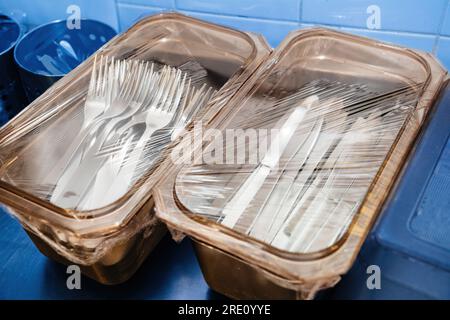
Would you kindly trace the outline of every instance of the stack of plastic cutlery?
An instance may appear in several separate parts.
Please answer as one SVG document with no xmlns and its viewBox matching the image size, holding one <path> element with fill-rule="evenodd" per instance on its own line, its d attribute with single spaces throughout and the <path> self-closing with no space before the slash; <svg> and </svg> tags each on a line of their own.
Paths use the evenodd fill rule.
<svg viewBox="0 0 450 320">
<path fill-rule="evenodd" d="M 224 226 L 281 249 L 292 252 L 317 252 L 337 242 L 357 211 L 393 142 L 392 137 L 396 136 L 411 109 L 416 105 L 420 85 L 414 86 L 397 87 L 385 92 L 371 92 L 363 85 L 328 81 L 324 79 L 310 82 L 299 89 L 279 97 L 277 92 L 268 92 L 266 96 L 256 96 L 246 101 L 246 115 L 234 120 L 233 129 L 265 128 L 276 129 L 267 149 L 257 150 L 260 155 L 258 164 L 218 166 L 207 164 L 196 165 L 181 175 L 177 184 L 179 200 L 192 211 L 219 222 Z M 234 146 L 237 150 L 250 150 L 248 139 L 240 139 L 241 143 Z"/>
<path fill-rule="evenodd" d="M 83 111 L 83 121 L 80 131 L 67 151 L 46 179 L 49 183 L 57 181 L 50 196 L 51 202 L 63 208 L 75 208 L 79 210 L 93 210 L 112 203 L 124 195 L 143 174 L 151 169 L 161 150 L 172 140 L 174 133 L 184 127 L 209 100 L 214 92 L 211 88 L 200 84 L 206 77 L 206 73 L 197 62 L 188 62 L 178 68 L 133 60 L 116 60 L 101 57 L 99 63 L 95 61 L 87 96 Z M 185 73 L 182 69 L 189 69 Z"/>
</svg>

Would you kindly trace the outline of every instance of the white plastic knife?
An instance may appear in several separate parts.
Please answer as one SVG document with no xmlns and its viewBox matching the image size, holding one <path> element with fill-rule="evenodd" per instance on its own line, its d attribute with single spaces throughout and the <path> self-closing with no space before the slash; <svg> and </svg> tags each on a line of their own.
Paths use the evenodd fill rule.
<svg viewBox="0 0 450 320">
<path fill-rule="evenodd" d="M 264 183 L 271 170 L 277 166 L 280 158 L 296 130 L 313 104 L 318 101 L 318 97 L 316 95 L 306 98 L 300 107 L 295 108 L 286 121 L 285 120 L 277 133 L 263 159 L 257 167 L 241 186 L 230 201 L 227 204 L 223 210 L 224 219 L 222 220 L 222 224 L 230 228 L 233 228 L 243 213 Z"/>
</svg>

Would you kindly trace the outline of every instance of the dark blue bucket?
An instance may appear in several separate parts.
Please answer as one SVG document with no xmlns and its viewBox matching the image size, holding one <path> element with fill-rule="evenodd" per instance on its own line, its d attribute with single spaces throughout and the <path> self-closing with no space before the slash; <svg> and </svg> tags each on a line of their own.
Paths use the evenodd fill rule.
<svg viewBox="0 0 450 320">
<path fill-rule="evenodd" d="M 0 125 L 2 125 L 6 122 L 24 107 L 27 102 L 20 82 L 20 78 L 15 65 L 13 55 L 14 47 L 21 36 L 22 32 L 20 25 L 10 17 L 0 14 L 0 98 Z"/>
<path fill-rule="evenodd" d="M 15 49 L 14 54 L 16 62 L 19 67 L 21 77 L 24 88 L 30 102 L 39 96 L 50 87 L 50 86 L 77 66 L 113 37 L 116 35 L 115 30 L 106 24 L 93 20 L 81 19 L 79 29 L 69 29 L 65 20 L 53 22 L 40 26 L 32 30 L 28 33 L 20 40 Z"/>
</svg>

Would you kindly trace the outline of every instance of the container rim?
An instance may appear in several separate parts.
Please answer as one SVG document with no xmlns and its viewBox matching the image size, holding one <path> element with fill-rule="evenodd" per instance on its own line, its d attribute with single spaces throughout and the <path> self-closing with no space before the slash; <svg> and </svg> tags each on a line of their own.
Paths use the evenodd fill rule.
<svg viewBox="0 0 450 320">
<path fill-rule="evenodd" d="M 228 32 L 238 36 L 249 43 L 252 47 L 252 51 L 248 58 L 247 64 L 249 64 L 253 58 L 255 58 L 257 51 L 257 47 L 254 40 L 246 32 L 227 26 L 195 18 L 172 10 L 168 10 L 152 15 L 148 15 L 143 17 L 139 20 L 134 23 L 128 30 L 124 31 L 124 34 L 128 33 L 132 28 L 138 27 L 142 24 L 149 22 L 153 22 L 161 20 L 169 20 L 176 21 L 183 20 L 187 22 L 215 29 L 215 30 Z M 264 44 L 267 50 L 271 49 L 266 42 Z"/>
</svg>

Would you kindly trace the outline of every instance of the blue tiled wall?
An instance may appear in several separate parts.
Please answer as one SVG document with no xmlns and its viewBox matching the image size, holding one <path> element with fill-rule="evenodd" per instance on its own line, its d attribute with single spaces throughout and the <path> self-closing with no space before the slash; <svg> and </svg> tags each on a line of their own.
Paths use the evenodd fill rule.
<svg viewBox="0 0 450 320">
<path fill-rule="evenodd" d="M 119 27 L 117 12 L 117 6 L 115 0 L 43 0 L 39 1 L 33 0 L 0 0 L 0 12 L 11 15 L 25 25 L 29 29 L 40 24 L 56 20 L 64 19 L 68 17 L 67 8 L 71 5 L 75 5 L 79 7 L 82 18 L 89 18 L 98 20 L 106 23 L 116 29 Z"/>
<path fill-rule="evenodd" d="M 138 19 L 144 16 L 168 10 L 174 10 L 203 19 L 245 30 L 263 33 L 272 46 L 276 46 L 290 30 L 317 25 L 323 25 L 345 31 L 431 52 L 437 55 L 446 66 L 450 69 L 450 0 L 283 0 L 94 0 L 47 0 L 38 2 L 30 0 L 0 0 L 0 11 L 8 13 L 14 11 L 16 16 L 25 15 L 25 24 L 34 25 L 66 16 L 65 10 L 70 3 L 80 5 L 83 16 L 101 20 L 122 31 L 126 29 Z M 374 12 L 370 10 L 375 5 L 380 11 L 379 29 L 368 29 L 378 25 L 368 24 Z"/>
</svg>

